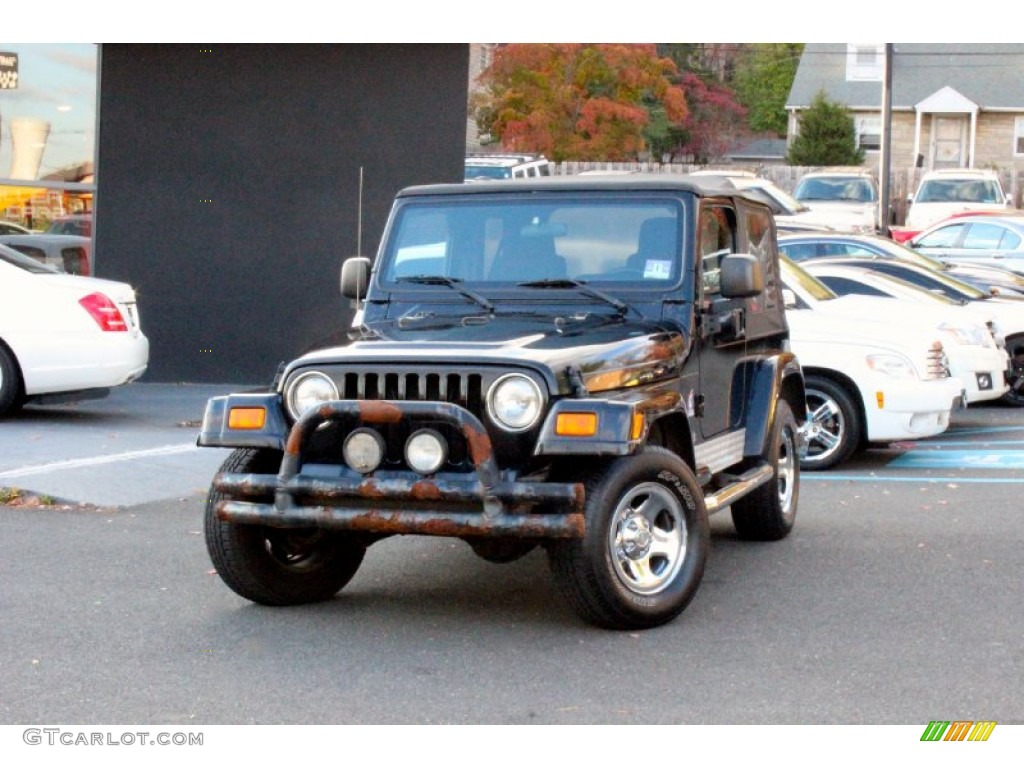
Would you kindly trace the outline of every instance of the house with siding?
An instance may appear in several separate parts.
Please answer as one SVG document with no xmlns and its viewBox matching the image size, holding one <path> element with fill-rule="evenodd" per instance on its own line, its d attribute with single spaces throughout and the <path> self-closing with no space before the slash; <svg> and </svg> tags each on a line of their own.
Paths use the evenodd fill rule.
<svg viewBox="0 0 1024 768">
<path fill-rule="evenodd" d="M 918 168 L 967 167 L 992 168 L 1015 175 L 1024 168 L 1024 44 L 963 43 L 957 44 L 896 43 L 892 45 L 891 116 L 891 162 L 893 167 Z M 788 142 L 798 133 L 801 114 L 822 90 L 830 101 L 844 104 L 853 114 L 860 146 L 865 149 L 865 165 L 877 164 L 881 143 L 885 44 L 806 44 L 786 105 L 789 115 Z"/>
</svg>

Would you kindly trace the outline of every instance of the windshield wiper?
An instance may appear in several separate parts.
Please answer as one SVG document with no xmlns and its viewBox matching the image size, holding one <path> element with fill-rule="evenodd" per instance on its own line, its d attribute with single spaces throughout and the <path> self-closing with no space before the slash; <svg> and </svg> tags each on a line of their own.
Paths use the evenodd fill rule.
<svg viewBox="0 0 1024 768">
<path fill-rule="evenodd" d="M 444 285 L 456 291 L 477 304 L 492 314 L 495 312 L 495 307 L 488 299 L 464 287 L 461 279 L 438 275 L 416 275 L 396 278 L 396 282 L 405 282 L 423 285 Z"/>
<path fill-rule="evenodd" d="M 623 301 L 615 297 L 588 285 L 586 281 L 563 278 L 553 278 L 522 282 L 515 284 L 521 287 L 546 289 L 573 288 L 590 297 L 603 301 L 612 306 L 623 316 L 632 310 L 642 317 L 642 313 Z"/>
</svg>

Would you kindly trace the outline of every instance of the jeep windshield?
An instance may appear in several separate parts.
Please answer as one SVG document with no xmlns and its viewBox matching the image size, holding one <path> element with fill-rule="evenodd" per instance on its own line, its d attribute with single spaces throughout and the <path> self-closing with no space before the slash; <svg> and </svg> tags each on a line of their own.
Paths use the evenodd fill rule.
<svg viewBox="0 0 1024 768">
<path fill-rule="evenodd" d="M 632 195 L 628 198 L 615 195 L 574 193 L 570 194 L 488 197 L 469 195 L 404 201 L 398 210 L 383 247 L 377 281 L 390 290 L 437 290 L 437 285 L 455 286 L 481 294 L 493 290 L 521 290 L 524 284 L 557 281 L 548 285 L 571 290 L 581 284 L 595 284 L 602 290 L 666 290 L 678 281 L 682 272 L 683 203 L 676 198 Z"/>
</svg>

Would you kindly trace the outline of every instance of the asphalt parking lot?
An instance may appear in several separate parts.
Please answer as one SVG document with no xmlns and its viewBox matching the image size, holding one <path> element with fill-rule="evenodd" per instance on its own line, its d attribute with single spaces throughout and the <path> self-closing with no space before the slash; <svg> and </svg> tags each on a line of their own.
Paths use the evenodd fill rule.
<svg viewBox="0 0 1024 768">
<path fill-rule="evenodd" d="M 1023 722 L 1020 666 L 1021 520 L 1019 514 L 1024 412 L 995 405 L 958 412 L 951 430 L 935 439 L 864 452 L 836 471 L 803 474 L 798 522 L 792 536 L 778 543 L 754 544 L 738 540 L 727 512 L 712 518 L 712 552 L 699 595 L 681 619 L 646 633 L 610 633 L 583 626 L 557 595 L 540 550 L 505 566 L 483 562 L 463 542 L 429 537 L 395 537 L 374 545 L 352 583 L 332 601 L 287 609 L 257 607 L 228 590 L 212 568 L 202 535 L 203 498 L 224 452 L 193 447 L 206 397 L 238 387 L 137 384 L 78 407 L 30 408 L 0 426 L 0 485 L 115 509 L 0 506 L 0 533 L 12 556 L 0 560 L 0 666 L 4 679 L 0 723 L 599 724 L 915 724 L 908 738 L 914 745 L 930 720 L 998 720 L 999 728 Z"/>
<path fill-rule="evenodd" d="M 0 488 L 17 488 L 27 496 L 43 497 L 58 502 L 106 507 L 129 506 L 147 502 L 184 497 L 199 492 L 204 492 L 215 470 L 229 451 L 196 447 L 195 441 L 208 397 L 255 387 L 240 385 L 211 385 L 139 383 L 113 390 L 107 398 L 57 406 L 26 406 L 21 413 L 4 421 L 0 427 Z"/>
</svg>

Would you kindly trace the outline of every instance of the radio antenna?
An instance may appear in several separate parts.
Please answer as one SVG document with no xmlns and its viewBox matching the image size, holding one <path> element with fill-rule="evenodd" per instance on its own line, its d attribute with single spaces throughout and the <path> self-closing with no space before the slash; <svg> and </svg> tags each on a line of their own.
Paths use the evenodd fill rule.
<svg viewBox="0 0 1024 768">
<path fill-rule="evenodd" d="M 363 166 L 359 166 L 359 173 L 358 198 L 357 225 L 357 247 L 356 251 L 357 255 L 362 255 L 361 243 L 362 231 L 363 186 Z"/>
</svg>

